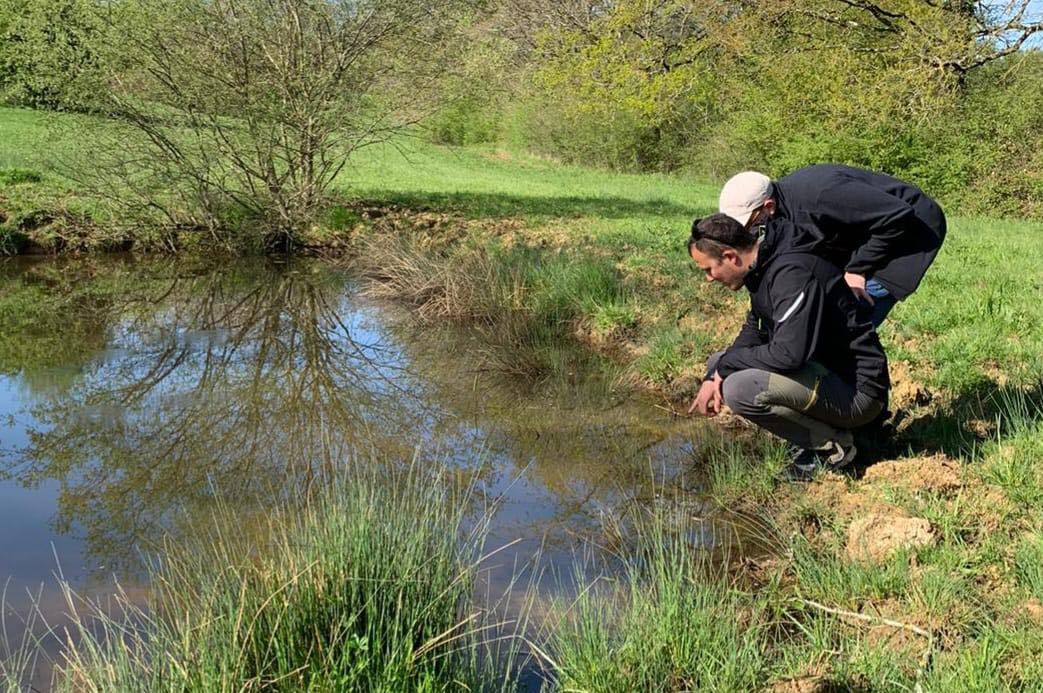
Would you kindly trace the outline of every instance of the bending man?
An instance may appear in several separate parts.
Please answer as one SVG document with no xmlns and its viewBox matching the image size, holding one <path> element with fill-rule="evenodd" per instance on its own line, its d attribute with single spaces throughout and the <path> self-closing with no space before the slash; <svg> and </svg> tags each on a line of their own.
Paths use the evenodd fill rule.
<svg viewBox="0 0 1043 693">
<path fill-rule="evenodd" d="M 751 230 L 723 213 L 694 222 L 687 252 L 710 281 L 720 282 L 735 292 L 745 286 L 751 294 L 751 307 L 742 330 L 728 349 L 710 358 L 705 379 L 689 411 L 713 417 L 725 402 L 736 413 L 794 445 L 789 476 L 807 480 L 818 466 L 843 466 L 851 461 L 856 453 L 851 430 L 872 420 L 885 409 L 889 384 L 886 358 L 875 331 L 865 315 L 859 317 L 855 300 L 839 268 L 808 252 L 817 237 L 783 220 L 772 220 Z"/>
<path fill-rule="evenodd" d="M 884 174 L 842 165 L 820 164 L 805 167 L 774 182 L 763 174 L 749 171 L 734 175 L 721 190 L 719 209 L 750 229 L 772 217 L 787 219 L 801 227 L 816 231 L 823 238 L 813 252 L 845 270 L 844 278 L 853 293 L 873 308 L 872 320 L 875 327 L 880 325 L 897 300 L 902 300 L 915 291 L 942 244 L 946 231 L 946 221 L 942 209 L 919 188 Z"/>
</svg>

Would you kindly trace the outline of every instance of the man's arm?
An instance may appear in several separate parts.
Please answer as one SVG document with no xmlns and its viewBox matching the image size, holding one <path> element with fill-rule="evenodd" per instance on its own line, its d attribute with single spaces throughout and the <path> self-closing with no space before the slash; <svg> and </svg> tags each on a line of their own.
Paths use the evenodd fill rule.
<svg viewBox="0 0 1043 693">
<path fill-rule="evenodd" d="M 786 372 L 796 370 L 809 361 L 817 346 L 823 318 L 825 289 L 809 270 L 798 266 L 789 266 L 779 270 L 771 280 L 772 319 L 776 326 L 770 341 L 762 345 L 733 347 L 723 354 L 717 365 L 717 374 L 724 378 L 737 371 L 752 368 L 775 372 Z"/>
<path fill-rule="evenodd" d="M 717 372 L 716 363 L 710 363 L 702 384 L 688 411 L 689 415 L 696 412 L 711 417 L 720 412 L 722 401 L 721 386 L 724 380 Z M 765 332 L 761 330 L 759 318 L 750 310 L 747 315 L 743 325 L 729 349 L 744 348 L 764 344 L 766 340 Z"/>
<path fill-rule="evenodd" d="M 760 328 L 760 320 L 751 309 L 747 314 L 746 318 L 743 325 L 728 351 L 738 348 L 750 347 L 765 344 L 767 341 L 765 331 Z M 716 371 L 708 370 L 704 377 L 704 381 L 713 380 Z"/>
</svg>

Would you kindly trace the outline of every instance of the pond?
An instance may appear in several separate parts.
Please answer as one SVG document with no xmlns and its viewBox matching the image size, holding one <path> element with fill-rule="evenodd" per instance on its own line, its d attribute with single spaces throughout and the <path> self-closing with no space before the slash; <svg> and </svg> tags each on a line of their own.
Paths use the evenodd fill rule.
<svg viewBox="0 0 1043 693">
<path fill-rule="evenodd" d="M 538 551 L 556 574 L 566 574 L 610 519 L 615 526 L 631 507 L 671 498 L 684 513 L 707 518 L 705 535 L 693 540 L 708 547 L 719 541 L 712 504 L 700 497 L 700 442 L 709 430 L 617 384 L 610 366 L 583 352 L 569 353 L 562 373 L 535 382 L 514 377 L 477 331 L 417 325 L 402 309 L 369 300 L 349 270 L 315 259 L 210 261 L 113 257 L 82 259 L 10 259 L 0 262 L 0 480 L 0 581 L 5 582 L 7 614 L 18 614 L 34 600 L 56 625 L 64 608 L 56 577 L 60 575 L 83 595 L 105 594 L 117 581 L 129 590 L 141 585 L 143 558 L 161 550 L 163 537 L 188 534 L 219 504 L 256 509 L 342 465 L 364 460 L 415 460 L 415 464 L 452 466 L 475 473 L 482 495 L 497 502 L 487 550 L 505 547 L 491 576 L 502 585 Z M 9 618 L 8 637 L 20 637 L 18 618 Z"/>
</svg>

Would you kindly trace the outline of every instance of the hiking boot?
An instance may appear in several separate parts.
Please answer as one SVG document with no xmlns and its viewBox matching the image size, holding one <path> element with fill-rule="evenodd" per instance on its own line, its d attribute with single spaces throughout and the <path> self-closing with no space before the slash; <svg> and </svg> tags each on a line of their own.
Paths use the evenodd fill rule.
<svg viewBox="0 0 1043 693">
<path fill-rule="evenodd" d="M 816 450 L 791 446 L 789 450 L 789 462 L 780 474 L 781 479 L 788 481 L 806 482 L 812 479 L 816 470 L 822 466 Z"/>
<path fill-rule="evenodd" d="M 783 470 L 781 475 L 785 480 L 805 482 L 811 480 L 818 469 L 838 470 L 850 464 L 858 452 L 853 442 L 843 445 L 835 441 L 831 441 L 822 448 L 814 449 L 791 446 L 789 456 L 789 463 Z"/>
<path fill-rule="evenodd" d="M 865 425 L 853 430 L 853 434 L 860 449 L 871 453 L 878 458 L 890 454 L 895 447 L 895 435 L 896 423 L 901 414 L 895 415 L 885 409 L 876 418 Z"/>
<path fill-rule="evenodd" d="M 835 441 L 831 441 L 823 448 L 814 451 L 823 465 L 831 469 L 842 469 L 851 463 L 855 458 L 857 454 L 857 449 L 853 441 L 844 445 Z"/>
</svg>

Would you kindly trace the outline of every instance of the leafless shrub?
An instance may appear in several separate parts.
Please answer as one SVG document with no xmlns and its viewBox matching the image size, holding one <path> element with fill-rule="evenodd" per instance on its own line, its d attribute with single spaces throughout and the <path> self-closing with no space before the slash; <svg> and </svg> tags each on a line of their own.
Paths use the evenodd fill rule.
<svg viewBox="0 0 1043 693">
<path fill-rule="evenodd" d="M 452 0 L 137 0 L 110 7 L 106 13 L 120 70 L 112 74 L 106 99 L 117 124 L 107 121 L 76 133 L 86 141 L 72 174 L 105 205 L 110 223 L 129 226 L 161 243 L 176 245 L 199 233 L 226 244 L 250 243 L 269 248 L 293 246 L 296 235 L 316 219 L 335 179 L 357 148 L 385 139 L 416 120 L 422 110 L 420 98 L 438 75 L 455 23 Z"/>
</svg>

